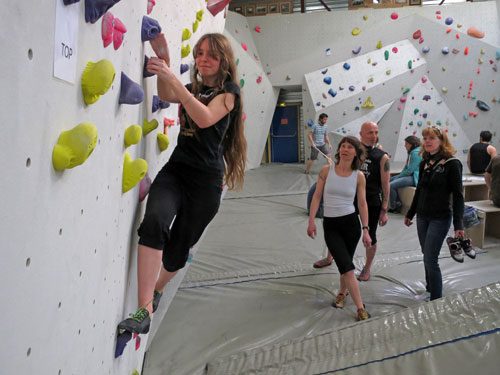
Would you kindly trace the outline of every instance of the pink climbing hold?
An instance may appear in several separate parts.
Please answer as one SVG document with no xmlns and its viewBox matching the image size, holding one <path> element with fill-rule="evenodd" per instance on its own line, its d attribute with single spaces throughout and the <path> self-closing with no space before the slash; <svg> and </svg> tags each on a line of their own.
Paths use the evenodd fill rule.
<svg viewBox="0 0 500 375">
<path fill-rule="evenodd" d="M 140 182 L 139 193 L 139 202 L 141 202 L 145 199 L 149 192 L 152 181 L 148 174 L 146 172 L 146 174 Z"/>
<path fill-rule="evenodd" d="M 243 113 L 242 116 L 242 121 L 245 121 L 247 117 L 245 113 Z"/>
<path fill-rule="evenodd" d="M 107 47 L 113 40 L 114 48 L 116 51 L 121 45 L 123 41 L 123 34 L 127 31 L 126 27 L 120 19 L 114 17 L 111 12 L 106 12 L 103 17 L 101 31 L 103 42 L 104 47 Z"/>
<path fill-rule="evenodd" d="M 399 112 L 402 108 L 402 106 L 400 103 L 397 108 Z"/>
<path fill-rule="evenodd" d="M 469 116 L 477 117 L 478 113 L 476 112 L 470 111 L 469 114 Z"/>
<path fill-rule="evenodd" d="M 220 11 L 224 10 L 231 0 L 208 0 L 207 7 L 208 11 L 215 17 Z"/>
<path fill-rule="evenodd" d="M 422 83 L 426 83 L 427 81 L 427 79 L 424 75 L 421 79 Z"/>
<path fill-rule="evenodd" d="M 421 36 L 421 30 L 417 30 L 417 31 L 413 33 L 413 39 L 419 39 Z"/>
<path fill-rule="evenodd" d="M 261 30 L 260 26 L 255 26 L 255 31 L 259 33 L 261 32 Z"/>
<path fill-rule="evenodd" d="M 243 49 L 243 50 L 247 51 L 248 50 L 248 46 L 244 43 L 242 41 L 241 45 Z"/>
<path fill-rule="evenodd" d="M 440 19 L 441 21 L 442 17 L 441 15 L 437 15 L 436 17 L 439 21 Z"/>
<path fill-rule="evenodd" d="M 405 103 L 407 101 L 407 97 L 406 96 L 402 96 L 400 99 L 401 104 L 402 103 Z"/>
<path fill-rule="evenodd" d="M 460 39 L 460 35 L 458 32 L 456 35 L 456 39 Z"/>
<path fill-rule="evenodd" d="M 136 339 L 135 350 L 137 351 L 140 347 L 141 343 L 141 339 L 140 336 L 137 336 Z"/>
<path fill-rule="evenodd" d="M 397 53 L 398 52 L 398 48 L 397 47 L 393 47 L 392 50 L 393 53 Z"/>
<path fill-rule="evenodd" d="M 422 44 L 424 42 L 424 38 L 422 36 L 419 40 L 419 44 Z"/>
<path fill-rule="evenodd" d="M 395 20 L 398 19 L 398 14 L 394 12 L 390 15 L 391 19 Z"/>
<path fill-rule="evenodd" d="M 262 81 L 262 76 L 259 76 L 256 81 L 257 83 L 261 83 Z"/>
<path fill-rule="evenodd" d="M 147 0 L 147 14 L 149 15 L 152 11 L 153 8 L 156 4 L 155 0 Z"/>
</svg>

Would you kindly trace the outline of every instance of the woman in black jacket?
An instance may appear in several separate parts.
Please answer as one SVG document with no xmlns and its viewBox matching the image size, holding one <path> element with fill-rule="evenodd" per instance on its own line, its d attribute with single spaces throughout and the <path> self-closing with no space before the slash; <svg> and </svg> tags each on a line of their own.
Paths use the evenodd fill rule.
<svg viewBox="0 0 500 375">
<path fill-rule="evenodd" d="M 426 288 L 432 300 L 442 297 L 442 278 L 438 258 L 442 245 L 450 227 L 452 219 L 456 237 L 464 237 L 463 221 L 464 201 L 462 187 L 462 163 L 452 155 L 456 152 L 451 145 L 445 132 L 439 126 L 432 126 L 422 130 L 423 146 L 421 151 L 423 159 L 419 168 L 419 180 L 412 204 L 404 219 L 405 225 L 410 226 L 415 213 L 417 214 L 417 233 L 424 257 Z"/>
</svg>

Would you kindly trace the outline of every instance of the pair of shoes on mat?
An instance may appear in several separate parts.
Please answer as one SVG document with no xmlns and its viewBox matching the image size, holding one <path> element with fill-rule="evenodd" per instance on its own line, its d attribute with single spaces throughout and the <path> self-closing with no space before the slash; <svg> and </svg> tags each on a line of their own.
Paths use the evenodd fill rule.
<svg viewBox="0 0 500 375">
<path fill-rule="evenodd" d="M 370 318 L 371 316 L 366 310 L 365 305 L 363 305 L 363 308 L 357 310 L 356 319 L 358 321 L 366 320 Z"/>
<path fill-rule="evenodd" d="M 370 278 L 370 271 L 364 267 L 358 277 L 358 281 L 368 281 Z"/>
<path fill-rule="evenodd" d="M 472 259 L 475 259 L 476 255 L 476 250 L 472 247 L 470 239 L 457 238 L 449 236 L 446 240 L 449 248 L 451 257 L 458 262 L 463 263 L 464 259 L 464 253 Z"/>
<path fill-rule="evenodd" d="M 337 295 L 335 300 L 332 306 L 336 308 L 343 308 L 345 305 L 345 299 L 346 299 L 348 295 L 347 291 L 344 295 L 344 293 L 340 293 Z"/>
<path fill-rule="evenodd" d="M 322 268 L 331 265 L 333 261 L 327 257 L 324 258 L 313 263 L 313 267 L 316 268 Z"/>
<path fill-rule="evenodd" d="M 118 325 L 118 329 L 138 334 L 145 334 L 149 332 L 151 320 L 149 312 L 146 308 L 142 307 L 137 310 L 136 314 L 131 314 L 130 317 L 124 320 Z"/>
</svg>

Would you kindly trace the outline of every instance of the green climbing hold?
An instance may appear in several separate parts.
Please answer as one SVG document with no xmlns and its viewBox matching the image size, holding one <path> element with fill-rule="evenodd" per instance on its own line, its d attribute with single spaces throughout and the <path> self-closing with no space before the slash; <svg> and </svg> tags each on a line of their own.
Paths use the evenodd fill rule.
<svg viewBox="0 0 500 375">
<path fill-rule="evenodd" d="M 161 152 L 165 151 L 168 148 L 169 144 L 169 137 L 166 135 L 162 133 L 158 133 L 157 136 L 157 143 L 159 148 Z"/>
<path fill-rule="evenodd" d="M 417 108 L 414 109 L 414 114 L 416 115 L 419 111 L 419 109 Z"/>
<path fill-rule="evenodd" d="M 412 69 L 412 60 L 409 60 L 408 63 L 408 68 L 411 69 Z"/>
<path fill-rule="evenodd" d="M 406 95 L 410 90 L 410 88 L 408 88 L 403 91 L 403 95 Z"/>
<path fill-rule="evenodd" d="M 386 75 L 390 75 L 391 74 L 391 70 L 387 70 L 386 73 Z"/>
<path fill-rule="evenodd" d="M 157 120 L 155 119 L 150 120 L 152 121 L 148 121 L 147 118 L 145 118 L 143 119 L 142 130 L 142 134 L 145 136 L 158 127 L 159 124 Z"/>
<path fill-rule="evenodd" d="M 92 153 L 96 145 L 98 136 L 96 126 L 89 122 L 83 122 L 76 126 L 72 129 L 67 131 L 63 131 L 60 135 L 57 143 L 53 150 L 52 159 L 53 165 L 56 170 L 62 170 L 71 168 L 83 164 Z"/>
<path fill-rule="evenodd" d="M 245 83 L 244 79 L 240 79 L 240 88 L 243 88 L 245 84 Z"/>
<path fill-rule="evenodd" d="M 136 185 L 140 182 L 147 172 L 148 168 L 147 162 L 143 159 L 137 159 L 133 162 L 130 155 L 131 154 L 127 153 L 125 155 L 123 168 L 122 181 L 122 192 L 125 193 L 130 190 Z"/>
<path fill-rule="evenodd" d="M 181 49 L 181 57 L 183 58 L 187 57 L 190 54 L 191 48 L 189 44 L 185 46 L 182 46 Z"/>
<path fill-rule="evenodd" d="M 185 41 L 191 38 L 192 34 L 190 30 L 188 29 L 184 29 L 182 33 L 182 41 Z"/>
<path fill-rule="evenodd" d="M 389 52 L 387 49 L 384 53 L 384 57 L 386 61 L 389 59 Z"/>
</svg>

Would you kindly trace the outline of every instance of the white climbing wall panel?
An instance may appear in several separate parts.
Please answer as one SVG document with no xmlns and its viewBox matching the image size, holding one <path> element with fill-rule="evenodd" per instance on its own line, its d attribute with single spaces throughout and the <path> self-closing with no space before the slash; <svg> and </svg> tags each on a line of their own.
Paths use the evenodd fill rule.
<svg viewBox="0 0 500 375">
<path fill-rule="evenodd" d="M 63 375 L 68 374 L 132 374 L 134 369 L 141 370 L 146 338 L 135 352 L 136 341 L 129 343 L 122 357 L 114 359 L 116 324 L 136 308 L 136 275 L 135 264 L 137 237 L 136 232 L 146 203 L 138 204 L 138 186 L 122 195 L 122 172 L 124 155 L 123 134 L 128 125 L 142 124 L 143 117 L 159 119 L 160 127 L 127 149 L 133 159 L 145 158 L 149 165 L 149 175 L 153 178 L 167 160 L 176 142 L 178 124 L 167 130 L 172 145 L 161 154 L 156 143 L 156 134 L 163 131 L 163 118 L 177 119 L 177 104 L 152 114 L 152 97 L 156 92 L 156 78 L 142 79 L 144 54 L 153 55 L 149 44 L 140 42 L 142 17 L 147 14 L 147 0 L 119 2 L 109 10 L 124 23 L 127 29 L 122 46 L 115 51 L 112 44 L 104 49 L 101 37 L 101 19 L 94 24 L 84 22 L 84 0 L 71 6 L 79 8 L 77 83 L 73 85 L 53 77 L 55 14 L 55 1 L 27 2 L 1 2 L 2 18 L 0 44 L 3 54 L 0 64 L 2 88 L 0 95 L 3 135 L 0 139 L 2 178 L 0 184 L 2 195 L 0 210 L 1 248 L 2 252 L 0 294 L 3 300 L 2 339 L 0 346 L 1 373 Z M 180 63 L 193 64 L 192 54 L 181 60 L 181 35 L 184 28 L 192 29 L 198 11 L 205 10 L 198 29 L 186 43 L 193 45 L 203 33 L 224 31 L 224 11 L 214 17 L 207 10 L 205 0 L 191 0 L 182 2 L 158 1 L 149 16 L 159 21 L 169 43 L 172 69 L 180 75 Z M 93 153 L 83 165 L 57 173 L 52 166 L 52 151 L 60 133 L 85 121 L 93 122 L 98 129 L 98 142 Z M 96 103 L 87 106 L 83 103 L 80 78 L 87 61 L 109 59 L 117 72 L 113 85 Z M 118 105 L 121 71 L 144 88 L 145 101 L 138 105 Z M 183 73 L 181 80 L 189 83 L 189 73 Z"/>
</svg>

